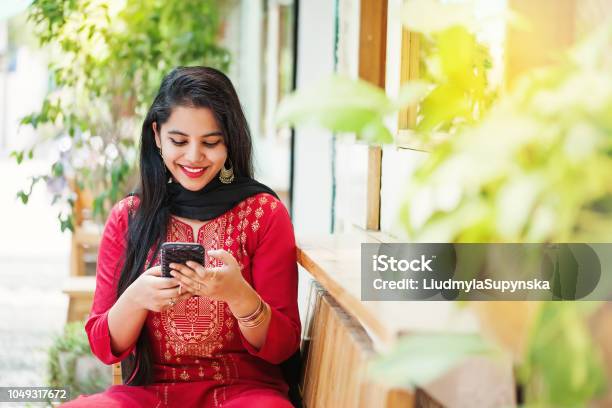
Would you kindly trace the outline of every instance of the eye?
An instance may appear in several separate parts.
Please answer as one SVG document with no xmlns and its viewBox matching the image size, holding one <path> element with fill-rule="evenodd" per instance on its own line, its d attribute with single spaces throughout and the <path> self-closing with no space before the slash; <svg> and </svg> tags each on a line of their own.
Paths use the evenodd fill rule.
<svg viewBox="0 0 612 408">
<path fill-rule="evenodd" d="M 184 141 L 180 142 L 177 141 L 171 138 L 170 139 L 171 141 L 174 145 L 179 146 L 185 145 L 187 142 Z"/>
<path fill-rule="evenodd" d="M 213 147 L 220 143 L 220 141 L 215 141 L 217 142 L 203 142 L 204 145 L 209 147 Z"/>
</svg>

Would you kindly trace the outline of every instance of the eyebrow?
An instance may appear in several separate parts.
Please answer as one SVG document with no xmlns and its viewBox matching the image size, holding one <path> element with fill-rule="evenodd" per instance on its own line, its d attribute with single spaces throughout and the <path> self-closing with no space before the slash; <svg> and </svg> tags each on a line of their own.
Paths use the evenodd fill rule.
<svg viewBox="0 0 612 408">
<path fill-rule="evenodd" d="M 199 137 L 219 136 L 223 136 L 222 132 L 217 130 L 218 131 L 213 131 L 202 135 Z M 178 135 L 189 137 L 189 135 L 179 130 L 175 129 L 172 129 L 168 131 L 169 134 L 173 134 Z"/>
</svg>

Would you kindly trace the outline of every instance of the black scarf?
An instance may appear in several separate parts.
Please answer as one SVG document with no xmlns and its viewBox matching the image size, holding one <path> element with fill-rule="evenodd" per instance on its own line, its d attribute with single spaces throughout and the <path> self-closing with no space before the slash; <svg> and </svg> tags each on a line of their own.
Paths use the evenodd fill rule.
<svg viewBox="0 0 612 408">
<path fill-rule="evenodd" d="M 271 189 L 265 185 L 249 177 L 237 177 L 229 184 L 225 184 L 220 181 L 218 177 L 214 177 L 204 188 L 198 191 L 191 191 L 186 189 L 179 183 L 175 182 L 167 184 L 167 198 L 171 214 L 190 219 L 205 221 L 216 218 L 234 207 L 243 200 L 251 196 L 261 193 L 268 193 L 278 198 L 277 194 Z"/>
</svg>

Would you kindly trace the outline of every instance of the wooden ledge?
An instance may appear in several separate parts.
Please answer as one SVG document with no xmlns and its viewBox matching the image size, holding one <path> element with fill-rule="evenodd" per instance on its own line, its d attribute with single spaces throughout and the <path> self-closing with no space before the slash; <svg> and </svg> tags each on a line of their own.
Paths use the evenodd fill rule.
<svg viewBox="0 0 612 408">
<path fill-rule="evenodd" d="M 298 238 L 297 260 L 341 307 L 359 321 L 372 339 L 372 344 L 376 352 L 384 352 L 392 348 L 400 337 L 414 333 L 456 332 L 477 333 L 481 331 L 480 323 L 472 309 L 458 307 L 456 302 L 432 301 L 361 301 L 361 243 L 387 243 L 396 241 L 380 232 L 372 233 L 361 230 L 355 230 L 345 234 Z M 470 357 L 435 380 L 425 385 L 414 394 L 415 402 L 398 406 L 474 406 L 475 401 L 487 406 L 516 406 L 512 364 L 510 360 L 496 361 L 482 357 Z"/>
<path fill-rule="evenodd" d="M 297 259 L 299 264 L 311 274 L 347 312 L 353 315 L 368 331 L 372 337 L 377 349 L 382 351 L 392 346 L 402 334 L 417 332 L 477 332 L 481 329 L 475 315 L 469 310 L 459 307 L 453 302 L 413 301 L 361 301 L 361 243 L 381 243 L 398 242 L 394 239 L 380 232 L 369 232 L 355 228 L 348 233 L 319 236 L 306 236 L 298 238 Z"/>
</svg>

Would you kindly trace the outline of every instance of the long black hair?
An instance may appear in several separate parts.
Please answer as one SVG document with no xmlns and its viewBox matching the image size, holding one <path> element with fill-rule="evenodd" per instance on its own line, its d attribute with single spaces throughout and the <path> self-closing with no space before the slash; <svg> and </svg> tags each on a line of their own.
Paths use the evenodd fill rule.
<svg viewBox="0 0 612 408">
<path fill-rule="evenodd" d="M 158 132 L 172 113 L 172 109 L 178 106 L 189 107 L 210 108 L 220 128 L 236 176 L 253 177 L 252 144 L 249 128 L 234 87 L 228 77 L 218 70 L 207 67 L 197 66 L 193 67 L 177 67 L 164 77 L 158 92 L 147 114 L 142 127 L 140 147 L 140 182 L 135 194 L 140 200 L 140 204 L 129 218 L 129 227 L 127 231 L 127 246 L 117 288 L 117 298 L 153 263 L 158 253 L 160 245 L 165 241 L 170 213 L 166 198 L 167 170 L 156 146 L 152 124 L 156 121 Z M 151 351 L 145 325 L 137 339 L 135 356 L 131 355 L 122 362 L 122 379 L 129 385 L 147 385 L 153 383 L 153 368 Z M 146 263 L 151 250 L 150 264 Z"/>
</svg>

